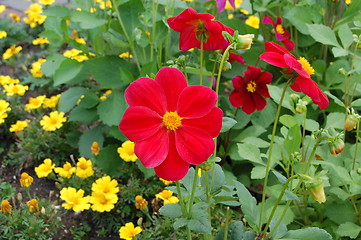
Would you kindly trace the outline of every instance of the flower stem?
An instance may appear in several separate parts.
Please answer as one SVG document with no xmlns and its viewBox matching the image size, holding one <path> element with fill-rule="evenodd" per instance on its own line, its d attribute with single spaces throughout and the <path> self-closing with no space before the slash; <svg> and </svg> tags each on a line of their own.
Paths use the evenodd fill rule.
<svg viewBox="0 0 361 240">
<path fill-rule="evenodd" d="M 231 45 L 229 45 L 224 52 L 222 56 L 222 57 L 219 67 L 218 75 L 217 76 L 216 87 L 215 91 L 217 94 L 218 96 L 219 90 L 220 80 L 223 67 L 224 63 L 226 60 L 226 56 L 228 56 L 228 53 L 231 48 Z M 217 99 L 216 106 L 218 106 L 218 101 Z"/>
<path fill-rule="evenodd" d="M 180 202 L 181 209 L 184 216 L 185 216 L 186 218 L 187 214 L 186 208 L 184 204 L 184 200 L 182 196 L 181 189 L 179 181 L 176 181 L 177 193 L 178 196 L 180 200 L 179 202 Z"/>
<path fill-rule="evenodd" d="M 204 43 L 205 42 L 201 41 L 200 46 L 200 85 L 204 84 L 203 83 L 203 64 L 204 52 L 203 47 Z"/>
<path fill-rule="evenodd" d="M 193 201 L 197 185 L 198 179 L 198 173 L 199 165 L 196 165 L 195 171 L 194 173 L 193 184 L 191 193 L 188 205 L 188 217 L 191 217 L 191 213 L 193 205 Z"/>
<path fill-rule="evenodd" d="M 356 158 L 358 150 L 359 134 L 360 127 L 360 123 L 358 120 L 356 131 L 356 138 L 355 149 L 353 161 L 352 166 L 352 170 L 356 169 L 355 168 Z"/>
<path fill-rule="evenodd" d="M 282 93 L 278 107 L 274 122 L 271 139 L 268 156 L 266 167 L 265 177 L 263 187 L 262 198 L 260 215 L 259 226 L 259 230 L 261 230 L 262 226 L 262 221 L 264 210 L 265 200 L 266 196 L 266 192 L 268 181 L 269 173 L 271 165 L 271 160 L 273 149 L 274 144 L 274 140 L 276 132 L 278 122 L 282 105 L 285 95 L 286 91 L 292 80 L 291 78 L 286 84 L 283 89 Z"/>
<path fill-rule="evenodd" d="M 229 219 L 229 215 L 230 209 L 228 206 L 226 209 L 226 219 L 224 233 L 224 238 L 222 239 L 227 240 L 228 238 L 228 231 Z"/>
</svg>

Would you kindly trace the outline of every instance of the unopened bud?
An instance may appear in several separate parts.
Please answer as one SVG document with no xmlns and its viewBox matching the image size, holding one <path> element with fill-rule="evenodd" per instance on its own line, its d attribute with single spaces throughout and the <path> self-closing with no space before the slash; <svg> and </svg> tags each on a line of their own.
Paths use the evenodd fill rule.
<svg viewBox="0 0 361 240">
<path fill-rule="evenodd" d="M 314 200 L 318 202 L 319 203 L 324 203 L 326 200 L 326 198 L 324 190 L 324 185 L 325 184 L 321 183 L 315 186 L 311 187 L 308 189 L 310 193 Z"/>
<path fill-rule="evenodd" d="M 297 94 L 293 94 L 295 93 L 289 95 L 289 102 L 292 108 L 295 109 L 298 102 L 299 102 L 300 98 L 301 97 Z"/>
<path fill-rule="evenodd" d="M 329 144 L 330 152 L 333 156 L 336 156 L 343 151 L 345 147 L 345 143 L 344 142 L 341 138 L 337 138 L 334 142 L 330 142 Z"/>
<path fill-rule="evenodd" d="M 254 34 L 247 34 L 243 35 L 238 35 L 238 40 L 236 46 L 236 50 L 239 49 L 250 49 L 251 46 L 253 42 Z"/>
<path fill-rule="evenodd" d="M 357 124 L 359 123 L 360 115 L 359 115 L 352 110 L 354 109 L 352 109 L 347 116 L 344 123 L 344 129 L 348 131 L 350 131 L 356 128 Z"/>
<path fill-rule="evenodd" d="M 17 195 L 17 200 L 20 202 L 22 202 L 23 198 L 22 194 L 19 192 Z"/>
</svg>

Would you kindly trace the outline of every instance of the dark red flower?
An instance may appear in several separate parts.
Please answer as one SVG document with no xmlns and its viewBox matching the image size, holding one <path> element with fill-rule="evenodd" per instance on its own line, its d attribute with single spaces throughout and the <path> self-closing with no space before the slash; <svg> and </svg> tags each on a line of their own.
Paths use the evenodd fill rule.
<svg viewBox="0 0 361 240">
<path fill-rule="evenodd" d="M 228 62 L 232 63 L 231 64 L 235 61 L 240 63 L 242 64 L 246 63 L 245 62 L 244 58 L 240 55 L 235 53 L 229 52 L 229 57 Z"/>
<path fill-rule="evenodd" d="M 244 77 L 241 76 L 237 76 L 232 79 L 234 89 L 231 93 L 229 99 L 231 103 L 234 107 L 242 107 L 242 109 L 245 113 L 249 114 L 257 110 L 262 110 L 266 105 L 266 100 L 263 98 L 270 98 L 267 85 L 272 81 L 272 74 L 268 72 L 261 72 L 261 69 L 258 67 L 248 66 L 247 70 L 244 71 Z"/>
<path fill-rule="evenodd" d="M 294 43 L 290 40 L 289 39 L 290 35 L 288 31 L 283 27 L 282 23 L 283 21 L 281 17 L 278 17 L 275 23 L 271 16 L 265 15 L 262 22 L 263 23 L 272 25 L 275 33 L 276 39 L 277 40 L 282 42 L 289 51 L 293 51 L 294 49 Z"/>
<path fill-rule="evenodd" d="M 169 18 L 168 21 L 168 25 L 175 31 L 180 33 L 180 38 L 179 47 L 181 51 L 186 51 L 192 48 L 201 48 L 201 41 L 203 41 L 203 50 L 217 50 L 226 48 L 230 43 L 222 36 L 222 31 L 226 31 L 233 36 L 234 30 L 226 26 L 219 22 L 214 20 L 215 17 L 213 15 L 206 13 L 198 14 L 193 8 L 188 8 L 181 13 L 177 16 Z"/>
<path fill-rule="evenodd" d="M 302 92 L 310 97 L 314 103 L 318 105 L 321 110 L 327 107 L 329 103 L 327 96 L 321 91 L 317 84 L 312 80 L 310 76 L 314 73 L 314 69 L 312 67 L 306 59 L 302 57 L 296 59 L 296 57 L 290 53 L 284 48 L 276 43 L 272 42 L 266 42 L 265 46 L 266 52 L 260 55 L 260 59 L 272 65 L 283 68 L 287 69 L 283 72 L 288 76 L 295 79 L 290 86 L 294 91 L 298 92 Z"/>
<path fill-rule="evenodd" d="M 187 174 L 190 164 L 198 165 L 207 160 L 213 152 L 215 147 L 213 139 L 219 135 L 222 124 L 223 111 L 215 105 L 218 96 L 214 91 L 207 87 L 195 85 L 191 86 L 187 86 L 187 81 L 182 73 L 178 69 L 166 67 L 159 70 L 154 80 L 144 77 L 138 79 L 129 86 L 125 92 L 125 97 L 129 107 L 125 112 L 119 126 L 120 131 L 131 141 L 135 142 L 135 153 L 142 163 L 147 168 L 153 168 L 158 176 L 164 179 L 172 181 L 180 180 Z"/>
</svg>

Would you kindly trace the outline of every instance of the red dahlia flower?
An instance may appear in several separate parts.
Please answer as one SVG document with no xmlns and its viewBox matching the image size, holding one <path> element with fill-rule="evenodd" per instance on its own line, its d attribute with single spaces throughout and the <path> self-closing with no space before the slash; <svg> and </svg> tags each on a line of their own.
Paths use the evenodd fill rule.
<svg viewBox="0 0 361 240">
<path fill-rule="evenodd" d="M 223 113 L 221 109 L 215 106 L 217 99 L 217 94 L 209 88 L 196 85 L 188 86 L 185 77 L 178 69 L 165 67 L 158 72 L 154 80 L 146 77 L 140 78 L 131 84 L 125 91 L 125 97 L 129 107 L 125 112 L 119 126 L 120 131 L 131 141 L 135 142 L 135 153 L 146 168 L 153 168 L 158 176 L 167 180 L 174 181 L 182 179 L 187 173 L 190 164 L 198 165 L 204 162 L 213 153 L 215 146 L 213 139 L 219 135 L 222 124 L 222 119 Z"/>
<path fill-rule="evenodd" d="M 234 30 L 228 27 L 217 21 L 214 21 L 214 16 L 208 13 L 198 14 L 193 8 L 188 8 L 181 13 L 177 16 L 168 19 L 168 24 L 171 28 L 177 32 L 180 32 L 180 39 L 179 46 L 181 51 L 186 51 L 192 48 L 201 48 L 201 40 L 203 43 L 203 49 L 211 51 L 212 50 L 217 50 L 226 48 L 230 43 L 222 36 L 222 31 L 226 31 L 233 36 Z"/>
<path fill-rule="evenodd" d="M 270 98 L 267 85 L 272 81 L 272 74 L 268 72 L 261 72 L 261 69 L 258 67 L 248 66 L 247 70 L 244 73 L 244 77 L 240 76 L 235 76 L 232 80 L 234 91 L 231 92 L 229 99 L 231 103 L 234 107 L 238 107 L 242 106 L 242 110 L 246 113 L 249 114 L 256 110 L 262 110 L 266 105 L 266 100 L 263 98 Z"/>
<path fill-rule="evenodd" d="M 262 22 L 266 24 L 270 24 L 273 26 L 276 38 L 276 40 L 281 41 L 289 51 L 293 51 L 294 49 L 294 43 L 290 40 L 289 39 L 290 35 L 288 31 L 283 27 L 282 22 L 283 21 L 281 17 L 278 17 L 275 23 L 271 16 L 265 15 Z"/>
<path fill-rule="evenodd" d="M 260 59 L 272 65 L 283 68 L 288 68 L 284 72 L 288 76 L 294 78 L 294 82 L 290 86 L 294 91 L 298 92 L 302 92 L 310 97 L 314 103 L 318 105 L 321 110 L 327 107 L 329 103 L 327 96 L 320 90 L 317 84 L 312 80 L 310 76 L 314 73 L 314 69 L 312 67 L 306 59 L 302 57 L 296 59 L 296 57 L 290 53 L 283 47 L 273 42 L 266 42 L 265 46 L 266 52 L 260 55 Z"/>
</svg>

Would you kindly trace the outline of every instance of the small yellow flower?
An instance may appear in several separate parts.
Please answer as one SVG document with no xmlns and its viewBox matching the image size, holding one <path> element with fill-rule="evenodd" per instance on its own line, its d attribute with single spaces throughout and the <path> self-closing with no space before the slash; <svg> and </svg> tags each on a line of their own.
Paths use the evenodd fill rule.
<svg viewBox="0 0 361 240">
<path fill-rule="evenodd" d="M 122 58 L 133 58 L 132 54 L 129 53 L 129 52 L 126 52 L 119 54 L 119 57 Z"/>
<path fill-rule="evenodd" d="M 35 171 L 37 175 L 39 178 L 46 177 L 51 173 L 55 166 L 55 164 L 53 164 L 51 159 L 48 158 L 44 160 L 42 164 L 41 164 L 37 167 L 35 167 Z"/>
<path fill-rule="evenodd" d="M 5 118 L 7 118 L 8 114 L 5 112 L 0 112 L 0 124 L 5 122 Z"/>
<path fill-rule="evenodd" d="M 68 58 L 72 58 L 80 54 L 81 52 L 82 54 L 82 51 L 77 49 L 70 49 L 72 50 L 67 50 L 63 53 L 63 57 L 64 56 Z"/>
<path fill-rule="evenodd" d="M 39 211 L 39 207 L 38 202 L 36 199 L 32 199 L 30 200 L 26 203 L 29 208 L 29 211 L 32 212 L 35 210 L 35 211 Z"/>
<path fill-rule="evenodd" d="M 131 221 L 130 223 L 126 223 L 124 227 L 123 225 L 119 230 L 120 238 L 123 239 L 127 240 L 131 240 L 138 234 L 142 232 L 142 230 L 139 226 L 135 227 L 134 226 L 134 225 Z"/>
<path fill-rule="evenodd" d="M 54 169 L 55 173 L 57 173 L 62 177 L 66 178 L 70 178 L 72 175 L 76 170 L 76 168 L 71 166 L 72 165 L 68 162 L 67 162 L 62 166 L 64 167 L 57 167 Z"/>
<path fill-rule="evenodd" d="M 7 37 L 7 32 L 5 31 L 0 31 L 0 39 Z"/>
<path fill-rule="evenodd" d="M 37 15 L 42 13 L 43 11 L 43 10 L 42 6 L 36 3 L 34 3 L 30 5 L 26 11 L 24 11 L 24 13 L 29 15 L 29 16 L 33 15 Z"/>
<path fill-rule="evenodd" d="M 245 15 L 249 15 L 250 14 L 247 10 L 243 9 L 239 9 L 241 10 L 239 11 Z"/>
<path fill-rule="evenodd" d="M 10 103 L 4 100 L 0 99 L 0 113 L 3 112 L 7 112 L 11 110 L 10 106 L 9 108 Z"/>
<path fill-rule="evenodd" d="M 87 160 L 83 157 L 82 157 L 78 159 L 78 161 L 76 169 L 76 175 L 81 178 L 86 178 L 91 176 L 95 173 L 94 172 L 92 168 L 92 164 L 91 160 Z"/>
<path fill-rule="evenodd" d="M 6 6 L 4 5 L 0 5 L 0 13 L 4 12 L 6 10 Z"/>
<path fill-rule="evenodd" d="M 161 180 L 165 185 L 169 185 L 173 183 L 173 181 L 169 181 L 162 178 L 159 178 L 159 180 Z"/>
<path fill-rule="evenodd" d="M 50 98 L 46 98 L 43 103 L 43 107 L 46 108 L 54 108 L 58 105 L 61 95 L 62 94 L 57 94 L 59 95 L 51 96 Z"/>
<path fill-rule="evenodd" d="M 24 121 L 19 120 L 18 119 L 16 123 L 11 125 L 9 131 L 12 132 L 19 132 L 24 130 L 28 125 L 28 121 Z"/>
<path fill-rule="evenodd" d="M 247 20 L 246 19 L 245 24 L 252 27 L 256 29 L 259 29 L 260 19 L 256 16 L 253 15 L 249 16 Z"/>
<path fill-rule="evenodd" d="M 89 59 L 86 55 L 78 55 L 71 58 L 79 62 L 82 62 Z"/>
<path fill-rule="evenodd" d="M 11 58 L 11 57 L 16 55 L 23 49 L 21 48 L 23 47 L 19 46 L 12 45 L 10 48 L 6 49 L 2 56 L 3 59 L 5 60 Z"/>
<path fill-rule="evenodd" d="M 105 212 L 110 212 L 115 206 L 118 200 L 118 198 L 116 194 L 111 194 L 95 193 L 93 192 L 91 197 L 90 199 L 90 203 L 92 203 L 92 205 L 91 207 L 93 211 L 102 212 L 107 211 Z"/>
<path fill-rule="evenodd" d="M 348 5 L 352 3 L 352 0 L 345 0 L 345 3 Z"/>
<path fill-rule="evenodd" d="M 15 22 L 20 22 L 20 16 L 14 13 L 10 13 L 9 15 L 12 21 Z"/>
<path fill-rule="evenodd" d="M 8 200 L 2 200 L 0 207 L 0 212 L 2 212 L 4 214 L 11 214 L 12 212 L 11 210 L 12 206 Z"/>
<path fill-rule="evenodd" d="M 75 41 L 80 44 L 85 45 L 86 43 L 85 39 L 83 38 L 75 38 Z"/>
<path fill-rule="evenodd" d="M 42 95 L 34 98 L 32 97 L 29 98 L 29 103 L 25 105 L 25 109 L 29 112 L 30 112 L 30 110 L 36 109 L 41 107 L 46 97 L 45 95 Z"/>
<path fill-rule="evenodd" d="M 33 179 L 28 173 L 24 172 L 21 175 L 20 179 L 20 183 L 21 187 L 28 187 L 33 183 Z"/>
<path fill-rule="evenodd" d="M 29 88 L 28 86 L 23 86 L 25 85 L 10 83 L 12 84 L 4 85 L 4 89 L 6 93 L 7 96 L 11 96 L 16 95 L 23 96 L 25 93 Z"/>
<path fill-rule="evenodd" d="M 84 190 L 81 189 L 77 191 L 75 188 L 69 187 L 67 188 L 63 188 L 60 192 L 60 198 L 66 202 L 61 205 L 66 209 L 71 209 L 76 212 L 80 212 L 90 208 L 89 199 L 90 201 L 90 196 L 88 196 L 84 197 Z"/>
<path fill-rule="evenodd" d="M 117 149 L 117 151 L 122 159 L 127 162 L 134 162 L 138 159 L 134 152 L 134 150 L 135 144 L 132 142 L 128 140 L 123 143 L 122 146 Z"/>
<path fill-rule="evenodd" d="M 67 118 L 65 117 L 64 116 L 65 113 L 56 111 L 54 111 L 50 113 L 49 116 L 45 115 L 40 122 L 40 124 L 46 132 L 47 131 L 54 131 L 61 128 L 62 127 L 64 122 L 66 122 Z"/>
<path fill-rule="evenodd" d="M 148 203 L 142 196 L 138 195 L 135 198 L 136 203 L 135 204 L 136 209 L 140 209 L 141 210 L 147 208 L 148 204 Z"/>
<path fill-rule="evenodd" d="M 97 9 L 92 7 L 91 9 L 90 7 L 90 13 L 93 13 L 97 11 Z"/>
<path fill-rule="evenodd" d="M 233 7 L 231 5 L 228 0 L 226 2 L 225 9 L 228 10 L 233 10 Z M 235 0 L 235 5 L 236 9 L 239 8 L 242 3 L 243 0 Z"/>
<path fill-rule="evenodd" d="M 50 43 L 47 38 L 44 38 L 40 37 L 35 39 L 32 41 L 33 46 L 34 45 L 50 44 L 48 43 Z"/>
<path fill-rule="evenodd" d="M 98 142 L 94 141 L 91 146 L 90 148 L 93 154 L 96 156 L 99 154 L 100 148 Z"/>
<path fill-rule="evenodd" d="M 173 192 L 170 190 L 163 190 L 163 191 L 155 195 L 156 197 L 156 199 L 162 199 L 164 201 L 164 205 L 172 203 L 178 203 L 179 201 L 179 199 L 177 197 L 173 196 Z"/>
<path fill-rule="evenodd" d="M 104 177 L 97 179 L 92 185 L 92 192 L 95 193 L 101 193 L 106 195 L 111 194 L 109 195 L 113 195 L 119 192 L 118 182 L 114 179 L 110 179 L 112 178 L 109 176 L 104 176 Z"/>
<path fill-rule="evenodd" d="M 41 70 L 41 65 L 47 60 L 45 59 L 37 59 L 39 60 L 33 63 L 32 64 L 32 69 L 31 67 L 30 72 L 33 76 L 33 77 L 38 78 L 43 77 L 44 75 Z"/>
<path fill-rule="evenodd" d="M 40 4 L 49 5 L 53 4 L 55 1 L 56 0 L 39 0 L 39 2 Z"/>
</svg>

